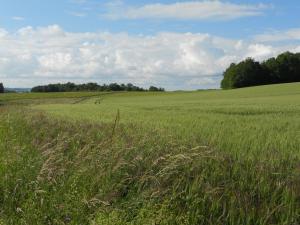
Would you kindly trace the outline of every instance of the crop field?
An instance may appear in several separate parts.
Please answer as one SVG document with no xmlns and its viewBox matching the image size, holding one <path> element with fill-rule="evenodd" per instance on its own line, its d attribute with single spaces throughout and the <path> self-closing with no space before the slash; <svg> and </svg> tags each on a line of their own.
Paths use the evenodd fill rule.
<svg viewBox="0 0 300 225">
<path fill-rule="evenodd" d="M 60 93 L 7 93 L 1 94 L 0 99 L 0 104 L 6 103 L 27 103 L 25 104 L 32 103 L 40 103 L 46 100 L 49 102 L 52 100 L 59 101 L 60 99 L 69 100 L 69 102 L 73 99 L 78 100 L 92 97 L 93 96 L 97 96 L 105 94 L 106 93 L 86 92 L 62 92 Z"/>
<path fill-rule="evenodd" d="M 230 90 L 216 90 L 181 92 L 128 92 L 96 93 L 12 94 L 0 95 L 0 151 L 0 224 L 144 224 L 148 225 L 156 224 L 267 225 L 271 224 L 294 225 L 300 224 L 300 83 L 291 83 Z"/>
</svg>

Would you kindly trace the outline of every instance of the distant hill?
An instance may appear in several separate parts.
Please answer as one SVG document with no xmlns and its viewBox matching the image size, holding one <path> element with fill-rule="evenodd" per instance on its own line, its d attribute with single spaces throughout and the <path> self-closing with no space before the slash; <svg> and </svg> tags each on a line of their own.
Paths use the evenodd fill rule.
<svg viewBox="0 0 300 225">
<path fill-rule="evenodd" d="M 13 92 L 22 93 L 29 92 L 32 90 L 29 88 L 5 88 L 5 92 Z"/>
</svg>

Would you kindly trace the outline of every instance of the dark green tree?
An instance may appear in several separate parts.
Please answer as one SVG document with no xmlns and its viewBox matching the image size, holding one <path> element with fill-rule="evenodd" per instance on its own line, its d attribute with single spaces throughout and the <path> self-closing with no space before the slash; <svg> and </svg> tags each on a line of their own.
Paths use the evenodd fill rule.
<svg viewBox="0 0 300 225">
<path fill-rule="evenodd" d="M 232 63 L 225 71 L 223 74 L 223 80 L 221 82 L 221 88 L 224 89 L 229 89 L 234 88 L 234 77 L 236 76 L 237 72 L 237 67 L 235 63 Z"/>
<path fill-rule="evenodd" d="M 4 93 L 4 88 L 3 83 L 0 83 L 0 93 Z"/>
<path fill-rule="evenodd" d="M 119 84 L 115 83 L 99 85 L 100 84 L 95 83 L 77 84 L 79 85 L 72 83 L 69 82 L 64 84 L 57 83 L 59 84 L 50 84 L 42 86 L 37 86 L 32 88 L 31 92 L 62 92 L 83 91 L 140 91 L 146 91 L 146 90 L 140 87 L 134 85 L 130 83 L 126 84 Z M 155 88 L 155 91 L 164 91 L 164 89 L 162 88 Z"/>
<path fill-rule="evenodd" d="M 279 55 L 275 58 L 271 58 L 261 63 L 257 62 L 250 58 L 247 59 L 237 64 L 231 64 L 225 71 L 223 75 L 223 79 L 221 82 L 221 88 L 226 89 L 237 88 L 251 86 L 268 84 L 279 83 L 296 82 L 300 82 L 300 53 L 294 53 L 286 52 Z"/>
<path fill-rule="evenodd" d="M 221 87 L 224 89 L 227 89 L 244 87 L 259 85 L 268 83 L 267 78 L 267 73 L 265 69 L 261 66 L 259 62 L 257 62 L 250 58 L 247 59 L 237 64 L 231 64 L 229 68 L 224 72 L 224 78 L 221 83 Z"/>
<path fill-rule="evenodd" d="M 269 59 L 261 64 L 268 70 L 268 71 L 270 75 L 272 83 L 281 83 L 292 82 L 296 82 L 300 81 L 300 53 L 294 54 L 289 52 L 285 52 L 285 53 L 278 55 L 276 59 L 274 58 Z"/>
<path fill-rule="evenodd" d="M 159 88 L 154 86 L 150 86 L 149 89 L 149 91 L 156 92 L 160 92 L 165 91 L 164 88 L 159 87 L 161 88 Z"/>
</svg>

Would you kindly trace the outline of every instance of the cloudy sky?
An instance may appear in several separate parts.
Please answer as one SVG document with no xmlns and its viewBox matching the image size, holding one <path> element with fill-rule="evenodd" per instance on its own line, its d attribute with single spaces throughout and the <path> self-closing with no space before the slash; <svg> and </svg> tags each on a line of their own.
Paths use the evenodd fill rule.
<svg viewBox="0 0 300 225">
<path fill-rule="evenodd" d="M 237 62 L 251 56 L 260 61 L 285 51 L 300 52 L 300 0 L 250 0 L 181 0 L 116 0 L 112 1 L 96 0 L 0 0 L 0 81 L 8 87 L 31 87 L 35 85 L 71 81 L 76 83 L 89 82 L 107 83 L 111 82 L 126 83 L 130 82 L 145 87 L 152 85 L 162 86 L 170 90 L 183 89 L 218 88 L 224 69 L 232 62 Z"/>
</svg>

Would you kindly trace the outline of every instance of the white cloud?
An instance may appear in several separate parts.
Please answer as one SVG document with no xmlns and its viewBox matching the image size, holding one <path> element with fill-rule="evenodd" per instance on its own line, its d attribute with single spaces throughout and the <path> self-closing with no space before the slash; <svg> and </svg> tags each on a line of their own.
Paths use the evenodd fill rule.
<svg viewBox="0 0 300 225">
<path fill-rule="evenodd" d="M 274 42 L 283 41 L 300 40 L 300 28 L 293 28 L 295 29 L 291 29 L 284 31 L 273 31 L 262 34 L 255 36 L 255 40 L 262 42 Z"/>
<path fill-rule="evenodd" d="M 70 15 L 77 17 L 86 17 L 86 13 L 71 11 L 66 12 Z"/>
<path fill-rule="evenodd" d="M 10 19 L 17 21 L 22 21 L 26 19 L 23 17 L 17 16 L 15 16 Z"/>
<path fill-rule="evenodd" d="M 4 38 L 7 34 L 8 36 L 8 32 L 4 29 L 0 28 L 0 38 Z"/>
<path fill-rule="evenodd" d="M 163 86 L 169 89 L 184 88 L 218 87 L 221 74 L 230 63 L 239 61 L 250 56 L 262 60 L 286 50 L 300 49 L 300 45 L 279 46 L 267 45 L 259 42 L 229 39 L 201 33 L 159 33 L 153 36 L 131 35 L 124 33 L 115 34 L 104 32 L 80 33 L 73 33 L 67 32 L 57 25 L 45 27 L 25 27 L 11 33 L 0 28 L 0 80 L 9 86 L 29 86 L 54 82 L 60 82 L 73 81 L 80 82 L 95 81 L 100 83 L 105 82 L 132 82 L 141 86 L 158 85 Z"/>
<path fill-rule="evenodd" d="M 186 84 L 189 86 L 195 86 L 210 85 L 214 85 L 216 81 L 214 79 L 206 77 L 202 78 L 192 78 L 192 79 L 187 81 Z"/>
<path fill-rule="evenodd" d="M 112 8 L 104 17 L 112 19 L 168 19 L 191 20 L 229 20 L 243 17 L 256 16 L 262 15 L 265 10 L 271 6 L 263 4 L 236 4 L 217 0 L 213 1 L 203 0 L 205 1 L 191 1 L 179 2 L 168 4 L 163 4 L 159 3 L 151 4 L 144 5 L 140 7 L 126 7 L 121 4 L 116 7 Z"/>
<path fill-rule="evenodd" d="M 248 52 L 246 56 L 248 57 L 255 58 L 257 60 L 262 60 L 270 57 L 274 55 L 274 49 L 273 47 L 269 45 L 259 44 L 252 44 L 248 46 Z"/>
</svg>

